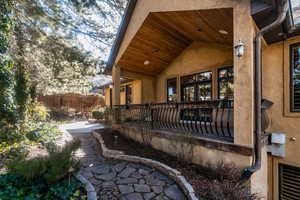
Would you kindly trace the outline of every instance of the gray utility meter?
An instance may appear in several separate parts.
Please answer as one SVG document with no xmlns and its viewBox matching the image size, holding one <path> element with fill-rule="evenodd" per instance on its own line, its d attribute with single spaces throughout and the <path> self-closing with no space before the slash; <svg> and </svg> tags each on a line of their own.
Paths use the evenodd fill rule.
<svg viewBox="0 0 300 200">
<path fill-rule="evenodd" d="M 285 153 L 286 135 L 283 133 L 271 133 L 269 137 L 268 153 L 269 151 L 273 156 L 284 157 L 285 157 Z"/>
</svg>

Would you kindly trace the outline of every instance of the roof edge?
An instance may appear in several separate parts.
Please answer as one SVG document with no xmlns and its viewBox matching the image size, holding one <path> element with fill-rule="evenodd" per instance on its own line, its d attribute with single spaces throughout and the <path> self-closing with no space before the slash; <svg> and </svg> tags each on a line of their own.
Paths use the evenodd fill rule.
<svg viewBox="0 0 300 200">
<path fill-rule="evenodd" d="M 122 43 L 124 38 L 129 24 L 134 11 L 138 0 L 129 0 L 129 1 L 125 10 L 124 15 L 121 22 L 116 38 L 112 47 L 108 61 L 106 65 L 106 71 L 110 71 L 112 68 L 114 64 L 120 49 Z"/>
</svg>

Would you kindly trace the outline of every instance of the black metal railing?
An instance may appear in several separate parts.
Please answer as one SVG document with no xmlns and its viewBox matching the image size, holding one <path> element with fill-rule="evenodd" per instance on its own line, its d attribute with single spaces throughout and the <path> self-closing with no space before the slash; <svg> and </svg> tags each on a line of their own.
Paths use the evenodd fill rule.
<svg viewBox="0 0 300 200">
<path fill-rule="evenodd" d="M 233 121 L 233 100 L 215 100 L 211 101 L 192 102 L 168 103 L 143 104 L 123 105 L 114 106 L 118 113 L 119 123 L 128 123 L 137 126 L 142 126 L 146 128 L 180 132 L 180 133 L 196 135 L 209 138 L 220 139 L 228 141 L 233 141 L 233 135 L 234 137 L 233 129 L 234 125 Z"/>
</svg>

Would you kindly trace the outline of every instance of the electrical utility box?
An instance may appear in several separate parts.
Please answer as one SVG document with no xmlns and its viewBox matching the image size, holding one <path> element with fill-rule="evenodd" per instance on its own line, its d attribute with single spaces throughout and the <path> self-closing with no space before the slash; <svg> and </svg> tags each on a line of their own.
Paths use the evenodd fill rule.
<svg viewBox="0 0 300 200">
<path fill-rule="evenodd" d="M 269 137 L 269 139 L 268 152 L 269 152 L 274 156 L 281 157 L 285 157 L 286 139 L 286 135 L 283 133 L 271 133 Z"/>
</svg>

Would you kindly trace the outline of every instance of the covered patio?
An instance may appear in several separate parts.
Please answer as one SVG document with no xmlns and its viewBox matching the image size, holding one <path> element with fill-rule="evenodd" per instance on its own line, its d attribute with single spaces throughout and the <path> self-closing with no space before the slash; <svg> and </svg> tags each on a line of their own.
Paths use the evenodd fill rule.
<svg viewBox="0 0 300 200">
<path fill-rule="evenodd" d="M 114 85 L 116 96 L 115 107 L 118 111 L 118 123 L 125 123 L 134 126 L 140 126 L 152 129 L 165 130 L 184 134 L 223 140 L 230 142 L 234 142 L 234 101 L 233 34 L 233 8 L 228 8 L 217 9 L 161 12 L 150 12 L 116 64 L 120 72 L 114 73 Z M 144 100 L 139 104 L 131 104 L 121 105 L 118 95 L 119 91 L 117 86 L 119 81 L 119 76 L 134 79 L 140 79 L 148 76 L 151 81 L 142 86 L 150 89 L 143 95 L 149 95 L 148 100 Z M 181 66 L 174 66 L 183 55 L 187 53 L 194 46 L 201 49 L 201 53 L 183 61 Z"/>
</svg>

